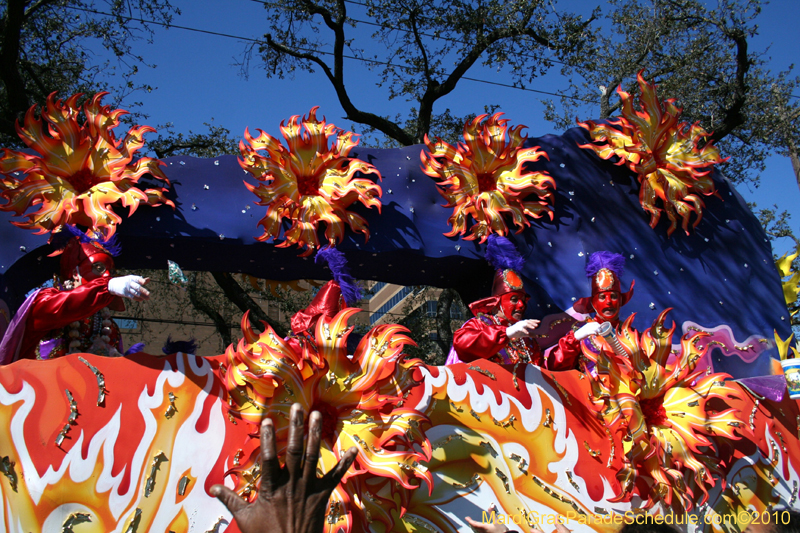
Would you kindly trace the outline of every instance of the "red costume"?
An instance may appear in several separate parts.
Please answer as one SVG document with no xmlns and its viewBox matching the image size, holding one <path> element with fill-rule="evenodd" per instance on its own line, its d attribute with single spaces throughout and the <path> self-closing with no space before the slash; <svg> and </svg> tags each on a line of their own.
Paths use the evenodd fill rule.
<svg viewBox="0 0 800 533">
<path fill-rule="evenodd" d="M 503 324 L 495 315 L 480 315 L 467 321 L 454 333 L 453 346 L 460 360 L 464 362 L 470 362 L 480 358 L 488 359 L 499 364 L 531 363 L 540 366 L 544 366 L 542 354 L 538 344 L 530 338 L 514 339 L 509 339 L 506 332 L 508 324 Z"/>
<path fill-rule="evenodd" d="M 576 338 L 575 331 L 586 324 L 610 322 L 616 329 L 619 323 L 619 313 L 622 306 L 629 302 L 633 294 L 634 281 L 628 291 L 622 294 L 621 290 L 620 277 L 624 268 L 625 261 L 623 255 L 602 251 L 591 254 L 586 269 L 587 277 L 591 278 L 592 290 L 592 296 L 579 299 L 573 307 L 578 312 L 584 314 L 595 312 L 595 317 L 587 319 L 586 322 L 576 324 L 573 331 L 558 341 L 558 347 L 552 351 L 551 355 L 563 359 L 579 358 L 585 349 L 592 354 L 599 354 L 604 347 L 608 349 L 606 341 L 597 335 L 590 335 L 580 340 Z"/>
<path fill-rule="evenodd" d="M 316 344 L 314 340 L 315 330 L 317 323 L 321 317 L 331 318 L 347 307 L 348 303 L 356 304 L 361 296 L 360 289 L 350 274 L 344 254 L 331 246 L 326 246 L 319 250 L 314 261 L 327 263 L 333 275 L 334 279 L 322 286 L 309 305 L 303 310 L 299 311 L 292 316 L 290 322 L 292 334 L 287 340 L 297 352 L 301 352 L 306 348 L 313 349 Z"/>
<path fill-rule="evenodd" d="M 526 336 L 515 338 L 509 336 L 509 327 L 521 320 L 527 307 L 529 296 L 524 290 L 522 279 L 515 270 L 508 268 L 496 272 L 492 290 L 492 296 L 472 303 L 469 308 L 477 316 L 469 320 L 454 333 L 453 349 L 457 358 L 452 356 L 448 358 L 448 364 L 456 361 L 469 362 L 483 358 L 501 364 L 529 363 L 553 370 L 569 370 L 575 367 L 577 356 L 570 358 L 550 356 L 546 362 L 540 348 L 533 338 Z"/>
<path fill-rule="evenodd" d="M 108 286 L 114 266 L 113 260 L 108 250 L 96 242 L 81 242 L 76 238 L 69 241 L 61 256 L 61 276 L 65 286 L 41 289 L 31 294 L 22 306 L 6 334 L 0 347 L 2 363 L 7 364 L 19 359 L 50 359 L 77 352 L 116 356 L 121 355 L 122 347 L 121 336 L 117 325 L 112 319 L 109 309 L 124 310 L 121 299 L 109 292 Z M 67 288 L 76 283 L 75 288 Z"/>
</svg>

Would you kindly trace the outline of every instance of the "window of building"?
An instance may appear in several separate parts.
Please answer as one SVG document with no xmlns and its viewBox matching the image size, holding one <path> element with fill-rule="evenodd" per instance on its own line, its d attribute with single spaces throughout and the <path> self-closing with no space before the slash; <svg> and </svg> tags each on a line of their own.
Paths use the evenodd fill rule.
<svg viewBox="0 0 800 533">
<path fill-rule="evenodd" d="M 431 318 L 436 317 L 437 313 L 437 307 L 438 303 L 437 301 L 429 300 L 430 301 L 426 301 L 426 312 L 427 316 Z"/>
<path fill-rule="evenodd" d="M 404 287 L 396 293 L 385 303 L 370 316 L 370 325 L 374 325 L 379 320 L 394 307 L 405 297 L 413 291 L 413 287 Z"/>
</svg>

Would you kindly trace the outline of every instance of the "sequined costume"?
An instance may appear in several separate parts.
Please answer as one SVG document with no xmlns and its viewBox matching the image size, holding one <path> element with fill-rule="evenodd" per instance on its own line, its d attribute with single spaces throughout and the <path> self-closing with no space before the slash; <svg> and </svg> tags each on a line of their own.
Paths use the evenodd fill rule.
<svg viewBox="0 0 800 533">
<path fill-rule="evenodd" d="M 548 356 L 545 365 L 545 358 L 540 348 L 534 339 L 528 337 L 519 339 L 509 339 L 506 333 L 507 325 L 503 325 L 496 316 L 482 314 L 469 320 L 454 333 L 453 347 L 461 361 L 468 362 L 483 358 L 501 364 L 529 363 L 556 371 L 573 369 L 580 353 L 580 348 L 576 354 L 556 354 L 554 350 Z"/>
<path fill-rule="evenodd" d="M 55 288 L 41 289 L 30 295 L 7 332 L 0 350 L 0 359 L 4 365 L 19 359 L 48 359 L 63 356 L 72 351 L 117 356 L 122 352 L 121 336 L 118 327 L 113 321 L 107 307 L 119 299 L 108 292 L 108 278 L 98 278 L 70 290 Z M 69 346 L 73 341 L 77 341 L 77 345 Z"/>
<path fill-rule="evenodd" d="M 594 312 L 595 316 L 573 326 L 573 330 L 561 339 L 551 355 L 564 359 L 583 357 L 588 364 L 587 368 L 591 370 L 594 366 L 592 362 L 601 351 L 611 349 L 600 335 L 590 335 L 580 340 L 576 338 L 575 332 L 586 324 L 607 322 L 616 328 L 619 324 L 619 314 L 621 307 L 628 303 L 633 295 L 634 281 L 627 292 L 622 292 L 620 278 L 624 270 L 625 260 L 622 255 L 600 250 L 590 255 L 586 268 L 586 275 L 591 280 L 592 296 L 579 299 L 573 307 L 576 311 L 583 314 Z"/>
<path fill-rule="evenodd" d="M 570 370 L 576 367 L 577 356 L 566 358 L 559 353 L 545 358 L 537 342 L 530 336 L 539 321 L 523 319 L 529 297 L 525 291 L 523 281 L 519 273 L 523 262 L 513 244 L 506 237 L 491 235 L 487 246 L 486 259 L 496 270 L 493 280 L 491 296 L 471 303 L 468 308 L 476 315 L 454 333 L 452 349 L 445 364 L 469 362 L 479 359 L 487 359 L 500 364 L 528 363 L 554 370 Z"/>
</svg>

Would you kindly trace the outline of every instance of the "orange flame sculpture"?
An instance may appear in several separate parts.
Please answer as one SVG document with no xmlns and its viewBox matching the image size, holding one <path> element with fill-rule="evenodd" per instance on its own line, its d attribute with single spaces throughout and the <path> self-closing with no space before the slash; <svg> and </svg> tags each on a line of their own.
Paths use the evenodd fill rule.
<svg viewBox="0 0 800 533">
<path fill-rule="evenodd" d="M 646 508 L 659 501 L 679 512 L 691 510 L 695 501 L 701 506 L 708 498 L 708 488 L 716 484 L 712 473 L 720 474 L 723 466 L 715 453 L 713 440 L 719 438 L 738 440 L 744 434 L 752 438 L 752 434 L 741 421 L 741 414 L 734 408 L 720 409 L 720 403 L 743 397 L 741 388 L 725 381 L 730 375 L 717 373 L 694 372 L 697 362 L 705 353 L 706 347 L 699 347 L 697 342 L 708 335 L 703 332 L 693 332 L 682 337 L 680 352 L 673 352 L 672 339 L 675 327 L 664 329 L 668 308 L 656 319 L 651 328 L 640 336 L 631 326 L 634 316 L 629 317 L 619 328 L 618 338 L 629 358 L 619 356 L 606 346 L 598 357 L 583 345 L 585 356 L 597 357 L 597 376 L 593 378 L 592 395 L 611 431 L 624 431 L 625 465 L 618 475 L 623 490 L 617 501 L 628 499 L 633 491 L 649 486 L 649 494 L 641 494 L 642 498 L 648 497 Z M 646 482 L 635 487 L 636 478 Z"/>
<path fill-rule="evenodd" d="M 599 124 L 593 121 L 579 122 L 580 126 L 586 129 L 595 143 L 580 146 L 593 150 L 603 159 L 609 159 L 615 155 L 619 157 L 618 165 L 624 165 L 637 174 L 640 184 L 640 201 L 643 209 L 651 215 L 650 224 L 654 229 L 663 210 L 671 223 L 666 233 L 672 235 L 680 218 L 682 228 L 687 234 L 692 212 L 696 214 L 692 227 L 699 225 L 705 205 L 701 197 L 715 194 L 710 166 L 724 162 L 715 146 L 709 142 L 700 148 L 700 142 L 709 135 L 700 125 L 678 121 L 682 110 L 674 105 L 674 98 L 660 102 L 656 93 L 656 85 L 645 82 L 641 70 L 637 76 L 640 89 L 640 110 L 634 109 L 633 97 L 620 88 L 616 89 L 622 101 L 622 118 Z"/>
<path fill-rule="evenodd" d="M 36 118 L 36 105 L 26 113 L 23 126 L 17 125 L 17 132 L 26 145 L 38 153 L 31 154 L 5 149 L 0 162 L 0 195 L 6 202 L 0 209 L 22 216 L 30 206 L 39 206 L 38 210 L 27 215 L 27 222 L 13 222 L 19 227 L 35 230 L 40 234 L 53 231 L 65 224 L 87 226 L 107 238 L 113 236 L 122 219 L 110 208 L 118 202 L 129 209 L 129 217 L 142 204 L 154 206 L 165 204 L 174 207 L 174 203 L 164 197 L 165 188 L 139 189 L 137 185 L 140 178 L 147 173 L 170 184 L 158 166 L 163 163 L 145 156 L 134 161 L 135 154 L 144 146 L 143 134 L 156 131 L 149 126 L 131 127 L 123 141 L 117 141 L 112 130 L 119 125 L 119 119 L 126 111 L 101 105 L 101 100 L 107 93 L 101 92 L 86 102 L 82 110 L 86 120 L 80 121 L 81 109 L 77 102 L 81 94 L 73 95 L 65 101 L 55 100 L 55 93 L 51 94 L 41 112 L 41 118 Z M 15 177 L 22 171 L 22 178 Z"/>
<path fill-rule="evenodd" d="M 524 148 L 523 143 L 527 137 L 521 135 L 522 125 L 508 129 L 506 119 L 501 119 L 502 113 L 498 113 L 487 119 L 487 115 L 482 115 L 465 124 L 463 134 L 465 142 L 454 147 L 440 139 L 433 143 L 425 136 L 426 151 L 421 152 L 422 170 L 437 181 L 440 193 L 447 201 L 446 207 L 453 207 L 453 213 L 448 221 L 453 229 L 446 236 L 465 235 L 471 217 L 474 221 L 466 240 L 480 239 L 483 243 L 491 233 L 506 235 L 509 231 L 503 213 L 509 214 L 518 233 L 531 224 L 527 218 L 553 217 L 553 192 L 556 182 L 545 172 L 533 171 L 525 165 L 548 155 L 538 147 Z"/>
<path fill-rule="evenodd" d="M 433 481 L 431 475 L 421 463 L 431 459 L 431 446 L 422 428 L 430 422 L 423 413 L 404 406 L 404 394 L 421 379 L 418 360 L 403 361 L 403 347 L 413 343 L 404 327 L 397 325 L 375 326 L 361 341 L 351 358 L 347 356 L 346 341 L 352 329 L 347 324 L 349 318 L 360 310 L 350 308 L 342 311 L 332 318 L 321 317 L 312 336 L 299 338 L 299 343 L 290 343 L 277 336 L 268 325 L 261 335 L 255 334 L 249 326 L 247 315 L 241 320 L 244 337 L 235 349 L 232 345 L 225 351 L 228 363 L 225 379 L 230 396 L 230 412 L 256 425 L 267 415 L 275 421 L 277 439 L 286 441 L 288 427 L 288 414 L 292 403 L 299 402 L 306 411 L 319 410 L 324 416 L 320 465 L 325 470 L 330 469 L 344 451 L 353 446 L 358 448 L 359 454 L 353 467 L 333 494 L 327 521 L 329 531 L 350 530 L 355 522 L 361 524 L 375 520 L 384 523 L 387 531 L 393 530 L 394 516 L 402 516 L 415 488 L 424 482 L 431 488 Z M 258 476 L 257 453 L 231 472 L 238 478 L 238 490 L 245 496 L 254 495 Z"/>
<path fill-rule="evenodd" d="M 319 223 L 323 221 L 327 224 L 325 236 L 332 247 L 343 238 L 345 222 L 354 231 L 369 235 L 367 222 L 359 215 L 346 209 L 357 200 L 367 207 L 376 207 L 380 212 L 382 189 L 368 178 L 355 177 L 357 173 L 375 175 L 381 180 L 380 172 L 373 165 L 346 156 L 359 143 L 354 133 L 341 130 L 316 118 L 317 107 L 313 107 L 307 117 L 291 116 L 288 125 L 281 123 L 281 131 L 288 144 L 288 150 L 276 139 L 260 130 L 260 135 L 254 139 L 246 129 L 244 141 L 240 141 L 240 166 L 262 183 L 256 186 L 244 184 L 261 199 L 256 204 L 268 207 L 266 215 L 258 224 L 264 227 L 264 234 L 256 239 L 262 241 L 279 238 L 283 218 L 291 220 L 291 227 L 283 233 L 285 240 L 277 247 L 287 247 L 295 244 L 306 249 L 302 256 L 310 255 L 320 244 L 317 233 Z M 327 139 L 335 135 L 335 142 L 329 148 Z M 259 154 L 260 149 L 267 151 L 267 156 Z"/>
</svg>

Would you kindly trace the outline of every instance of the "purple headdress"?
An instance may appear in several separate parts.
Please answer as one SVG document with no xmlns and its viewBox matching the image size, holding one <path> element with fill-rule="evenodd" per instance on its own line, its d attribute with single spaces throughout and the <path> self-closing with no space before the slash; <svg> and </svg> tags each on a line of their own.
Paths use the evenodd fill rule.
<svg viewBox="0 0 800 533">
<path fill-rule="evenodd" d="M 500 298 L 504 293 L 520 291 L 524 293 L 524 284 L 520 273 L 524 265 L 524 260 L 517 250 L 515 245 L 506 237 L 493 234 L 489 236 L 485 254 L 485 258 L 496 271 L 493 278 L 492 293 L 490 297 L 481 299 L 469 304 L 469 308 L 476 316 L 481 313 L 492 314 L 500 303 Z"/>
<path fill-rule="evenodd" d="M 346 259 L 343 253 L 331 246 L 327 246 L 320 249 L 317 253 L 315 259 L 317 263 L 321 260 L 326 262 L 332 272 L 334 280 L 339 284 L 342 295 L 347 305 L 355 305 L 361 298 L 361 289 L 350 274 Z"/>
<path fill-rule="evenodd" d="M 62 231 L 56 232 L 52 234 L 51 243 L 58 251 L 63 251 L 72 238 L 77 238 L 80 243 L 92 243 L 98 245 L 110 255 L 115 257 L 121 254 L 121 247 L 116 234 L 106 240 L 99 237 L 90 237 L 76 226 L 67 224 L 62 226 Z"/>
<path fill-rule="evenodd" d="M 495 270 L 500 271 L 510 269 L 517 272 L 521 271 L 524 265 L 524 260 L 517 250 L 515 246 L 510 240 L 503 236 L 493 234 L 489 236 L 485 254 L 485 258 Z"/>
<path fill-rule="evenodd" d="M 619 277 L 623 276 L 625 265 L 625 258 L 620 254 L 607 251 L 599 251 L 592 254 L 591 255 L 585 268 L 586 276 L 590 278 L 602 269 L 605 268 L 612 271 Z"/>
<path fill-rule="evenodd" d="M 589 258 L 585 270 L 587 276 L 590 280 L 593 296 L 601 292 L 610 290 L 619 292 L 620 298 L 620 307 L 628 303 L 633 295 L 634 282 L 632 281 L 628 291 L 623 292 L 621 286 L 621 278 L 625 268 L 625 258 L 620 254 L 604 251 L 594 252 Z M 573 306 L 574 311 L 585 314 L 594 312 L 594 308 L 591 302 L 592 297 L 585 297 L 577 300 Z M 601 276 L 596 275 L 602 270 L 610 271 L 611 275 L 605 274 Z"/>
</svg>

